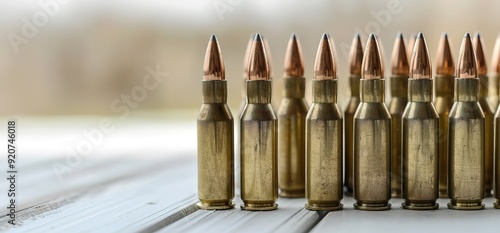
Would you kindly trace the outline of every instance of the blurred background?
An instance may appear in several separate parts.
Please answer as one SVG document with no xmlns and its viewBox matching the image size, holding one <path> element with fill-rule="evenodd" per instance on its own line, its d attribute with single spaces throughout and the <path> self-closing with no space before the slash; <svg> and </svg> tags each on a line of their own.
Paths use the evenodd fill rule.
<svg viewBox="0 0 500 233">
<path fill-rule="evenodd" d="M 274 101 L 279 102 L 281 95 L 281 82 L 285 50 L 291 33 L 297 33 L 302 45 L 307 79 L 311 77 L 317 47 L 321 33 L 329 33 L 335 41 L 339 82 L 339 102 L 343 107 L 347 99 L 348 51 L 354 33 L 360 32 L 364 41 L 370 32 L 377 33 L 383 45 L 386 63 L 386 77 L 390 76 L 390 57 L 397 32 L 402 31 L 407 39 L 412 33 L 423 32 L 426 37 L 431 55 L 435 57 L 438 39 L 446 31 L 451 39 L 455 58 L 464 32 L 482 32 L 489 62 L 497 34 L 500 30 L 498 22 L 499 1 L 430 1 L 393 0 L 385 1 L 345 1 L 225 0 L 186 0 L 180 1 L 140 0 L 86 1 L 68 0 L 0 1 L 0 32 L 3 36 L 0 42 L 0 114 L 5 117 L 31 115 L 98 115 L 125 116 L 127 105 L 130 112 L 143 110 L 154 116 L 155 112 L 172 113 L 188 110 L 198 111 L 201 101 L 201 82 L 203 60 L 209 36 L 214 33 L 219 39 L 226 67 L 226 78 L 228 82 L 229 104 L 235 115 L 241 98 L 243 59 L 249 36 L 257 32 L 263 34 L 269 42 L 274 83 Z M 310 81 L 307 87 L 307 97 L 310 103 Z M 160 75 L 154 79 L 154 70 Z M 127 96 L 132 97 L 128 103 Z"/>
</svg>

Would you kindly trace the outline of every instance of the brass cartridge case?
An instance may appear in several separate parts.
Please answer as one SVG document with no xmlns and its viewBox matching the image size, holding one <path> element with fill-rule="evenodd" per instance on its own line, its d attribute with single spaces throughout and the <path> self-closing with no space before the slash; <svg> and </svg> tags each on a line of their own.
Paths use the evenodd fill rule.
<svg viewBox="0 0 500 233">
<path fill-rule="evenodd" d="M 244 203 L 241 208 L 245 210 L 273 210 L 277 208 L 276 201 L 278 197 L 277 162 L 277 120 L 271 105 L 271 81 L 267 80 L 247 80 L 247 102 L 240 120 L 240 153 L 241 157 L 240 161 L 241 173 L 240 179 L 241 185 L 241 197 Z"/>
<path fill-rule="evenodd" d="M 342 154 L 342 131 L 343 127 L 342 116 L 337 104 L 337 80 L 332 79 L 330 80 L 313 80 L 313 103 L 307 115 L 306 122 L 306 133 L 307 137 L 306 150 L 306 173 L 306 198 L 308 202 L 305 207 L 310 210 L 322 211 L 339 210 L 343 207 L 341 201 L 343 197 L 342 178 L 342 167 L 343 163 Z"/>
<path fill-rule="evenodd" d="M 199 113 L 197 121 L 198 181 L 198 196 L 201 201 L 197 204 L 199 208 L 211 210 L 233 208 L 234 188 L 234 138 L 233 125 L 234 121 L 231 113 L 227 105 L 227 85 L 225 80 L 215 80 L 211 81 L 202 81 L 203 104 Z"/>
<path fill-rule="evenodd" d="M 439 115 L 439 134 L 440 132 L 439 141 L 439 187 L 440 197 L 448 197 L 447 189 L 448 173 L 448 124 L 449 114 L 453 105 L 454 99 L 453 101 L 454 92 L 453 88 L 454 84 L 454 77 L 446 75 L 438 75 L 434 78 L 435 96 L 435 107 Z"/>
<path fill-rule="evenodd" d="M 280 191 L 280 196 L 285 197 L 304 197 L 305 192 L 305 119 L 307 114 L 308 108 L 304 98 L 305 90 L 305 77 L 287 77 L 283 79 L 285 88 L 283 92 L 284 96 L 277 111 L 278 119 L 278 184 Z"/>
<path fill-rule="evenodd" d="M 495 160 L 494 179 L 495 183 L 494 188 L 494 197 L 497 201 L 493 204 L 495 208 L 500 209 L 500 108 L 497 108 L 495 115 L 495 145 L 494 149 L 495 157 L 494 162 Z"/>
<path fill-rule="evenodd" d="M 408 101 L 408 76 L 394 76 L 391 79 L 390 87 L 391 85 L 391 100 L 389 106 L 389 111 L 391 115 L 392 128 L 391 143 L 391 166 L 392 172 L 391 179 L 392 197 L 399 198 L 401 197 L 401 181 L 402 173 L 401 175 L 402 168 L 401 164 L 402 152 L 402 120 L 402 116 Z"/>
<path fill-rule="evenodd" d="M 480 76 L 479 79 L 480 84 L 479 95 L 479 103 L 485 117 L 485 180 L 485 197 L 491 197 L 493 188 L 493 168 L 494 163 L 493 159 L 494 139 L 494 111 L 492 107 L 488 98 L 489 94 L 489 88 L 488 83 L 489 81 L 487 76 Z"/>
<path fill-rule="evenodd" d="M 354 155 L 353 142 L 353 121 L 354 115 L 360 102 L 359 94 L 359 90 L 360 76 L 352 76 L 349 78 L 350 90 L 350 98 L 344 113 L 345 121 L 344 139 L 345 141 L 344 147 L 345 153 L 345 157 L 344 182 L 345 192 L 347 196 L 352 196 L 353 190 L 353 165 L 354 167 L 353 159 Z"/>
<path fill-rule="evenodd" d="M 354 185 L 353 194 L 356 201 L 354 208 L 362 210 L 383 210 L 390 209 L 391 187 L 391 119 L 390 114 L 385 104 L 385 79 L 362 79 L 360 82 L 360 103 L 354 116 Z"/>
<path fill-rule="evenodd" d="M 479 103 L 479 78 L 455 78 L 455 102 L 451 110 L 449 117 L 449 170 L 448 193 L 451 200 L 448 204 L 448 208 L 460 210 L 473 210 L 484 209 L 484 205 L 481 200 L 484 198 L 484 186 L 485 144 L 485 117 L 483 112 Z"/>
<path fill-rule="evenodd" d="M 402 143 L 403 154 L 402 159 L 402 195 L 405 200 L 402 204 L 402 208 L 414 210 L 430 210 L 439 208 L 436 202 L 439 196 L 439 160 L 438 156 L 439 150 L 439 116 L 432 102 L 432 89 L 433 79 L 408 79 L 408 95 L 409 101 L 402 117 L 402 122 L 403 126 L 402 131 L 403 136 Z"/>
</svg>

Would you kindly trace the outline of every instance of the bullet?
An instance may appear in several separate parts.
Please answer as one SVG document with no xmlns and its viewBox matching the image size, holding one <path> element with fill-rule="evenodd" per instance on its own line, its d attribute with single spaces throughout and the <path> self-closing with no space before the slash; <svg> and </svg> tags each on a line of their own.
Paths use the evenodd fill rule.
<svg viewBox="0 0 500 233">
<path fill-rule="evenodd" d="M 447 34 L 445 32 L 440 39 L 436 57 L 437 62 L 436 69 L 436 76 L 434 80 L 435 94 L 435 107 L 438 112 L 440 121 L 439 126 L 440 137 L 439 138 L 439 183 L 440 197 L 448 197 L 447 192 L 448 168 L 448 138 L 447 134 L 448 130 L 448 124 L 449 114 L 454 102 L 454 92 L 453 88 L 454 84 L 454 79 L 455 67 Z"/>
<path fill-rule="evenodd" d="M 199 208 L 208 210 L 229 209 L 234 207 L 232 200 L 234 196 L 234 139 L 233 125 L 234 121 L 227 103 L 227 86 L 225 78 L 225 69 L 219 45 L 216 37 L 212 36 L 208 44 L 203 69 L 204 72 L 202 84 L 202 105 L 197 119 L 198 183 L 198 195 L 200 202 L 197 204 Z"/>
<path fill-rule="evenodd" d="M 269 65 L 263 40 L 260 34 L 256 34 L 253 40 L 250 54 L 246 85 L 247 89 L 246 103 L 240 121 L 240 139 L 241 197 L 244 203 L 241 207 L 244 210 L 273 210 L 277 208 L 276 201 L 278 197 L 277 160 L 277 119 L 271 104 L 272 85 L 270 80 Z"/>
<path fill-rule="evenodd" d="M 498 34 L 494 47 L 492 57 L 492 64 L 491 66 L 493 71 L 493 75 L 491 77 L 491 84 L 490 89 L 492 97 L 493 106 L 496 107 L 498 104 L 500 98 L 499 97 L 500 89 L 499 91 L 500 79 L 500 34 Z"/>
<path fill-rule="evenodd" d="M 408 61 L 412 60 L 411 59 L 412 53 L 417 36 L 417 34 L 413 33 L 412 32 L 408 40 L 407 46 L 406 49 L 407 47 L 407 51 Z"/>
<path fill-rule="evenodd" d="M 336 64 L 331 43 L 328 34 L 323 34 L 319 45 L 315 63 L 314 76 L 312 83 L 312 87 L 313 101 L 306 118 L 306 195 L 307 203 L 305 207 L 310 210 L 323 211 L 340 210 L 344 206 L 340 203 L 343 197 L 342 178 L 342 159 L 342 131 L 343 127 L 342 114 L 337 104 L 337 93 Z"/>
<path fill-rule="evenodd" d="M 476 55 L 476 59 L 477 73 L 480 83 L 479 98 L 479 102 L 485 116 L 485 197 L 491 197 L 493 188 L 493 168 L 494 160 L 493 162 L 494 124 L 494 110 L 490 102 L 489 97 L 489 84 L 490 80 L 487 74 L 487 68 L 485 56 L 483 48 L 484 48 L 484 44 L 482 39 L 479 33 L 476 33 L 473 40 L 473 47 Z"/>
<path fill-rule="evenodd" d="M 389 111 L 391 115 L 392 122 L 391 149 L 391 167 L 392 173 L 391 177 L 392 197 L 401 198 L 401 172 L 402 168 L 401 164 L 402 150 L 402 146 L 401 137 L 402 139 L 401 128 L 402 124 L 401 119 L 407 103 L 408 101 L 408 85 L 409 67 L 404 40 L 403 33 L 398 33 L 394 45 L 391 61 L 392 75 L 390 83 L 391 100 L 389 106 Z"/>
<path fill-rule="evenodd" d="M 280 196 L 285 197 L 304 197 L 305 192 L 305 119 L 308 109 L 308 107 L 304 99 L 305 89 L 304 69 L 300 42 L 294 33 L 290 38 L 285 58 L 285 72 L 283 80 L 284 87 L 282 100 L 277 111 L 278 123 L 278 184 L 280 191 Z"/>
<path fill-rule="evenodd" d="M 439 196 L 439 165 L 438 161 L 439 145 L 439 116 L 432 101 L 433 93 L 433 86 L 431 64 L 425 39 L 422 33 L 419 33 L 415 42 L 410 65 L 408 85 L 408 95 L 409 101 L 402 117 L 402 154 L 402 175 L 402 195 L 405 200 L 402 204 L 403 209 L 418 210 L 430 210 L 439 208 L 436 202 Z"/>
<path fill-rule="evenodd" d="M 359 94 L 359 85 L 361 77 L 361 67 L 363 56 L 363 49 L 360 34 L 356 32 L 351 45 L 349 58 L 350 72 L 349 82 L 350 90 L 349 102 L 348 103 L 344 113 L 345 121 L 345 167 L 344 171 L 345 183 L 344 181 L 345 192 L 347 196 L 352 196 L 353 190 L 353 168 L 354 164 L 353 161 L 354 157 L 353 140 L 353 118 L 360 101 Z"/>
<path fill-rule="evenodd" d="M 476 59 L 470 35 L 466 33 L 461 45 L 458 59 L 455 82 L 455 88 L 454 103 L 449 116 L 449 127 L 448 131 L 449 143 L 449 166 L 448 195 L 451 200 L 448 204 L 448 208 L 459 210 L 475 210 L 484 209 L 484 205 L 481 200 L 484 198 L 485 150 L 485 117 L 483 112 L 479 103 L 479 95 L 480 83 L 477 77 Z"/>
<path fill-rule="evenodd" d="M 247 44 L 247 45 L 244 57 L 243 67 L 243 71 L 244 71 L 242 76 L 243 78 L 243 85 L 241 90 L 242 95 L 242 99 L 239 106 L 238 110 L 239 118 L 241 118 L 246 102 L 246 89 L 247 76 L 248 72 L 250 51 L 252 46 L 253 40 L 254 35 L 251 35 Z"/>
<path fill-rule="evenodd" d="M 368 39 L 365 48 L 362 65 L 362 71 L 360 83 L 360 103 L 354 116 L 354 183 L 353 192 L 355 201 L 354 208 L 362 210 L 385 210 L 390 209 L 389 199 L 391 198 L 391 121 L 390 114 L 385 104 L 385 84 L 382 61 L 377 40 L 374 34 L 371 34 Z"/>
</svg>

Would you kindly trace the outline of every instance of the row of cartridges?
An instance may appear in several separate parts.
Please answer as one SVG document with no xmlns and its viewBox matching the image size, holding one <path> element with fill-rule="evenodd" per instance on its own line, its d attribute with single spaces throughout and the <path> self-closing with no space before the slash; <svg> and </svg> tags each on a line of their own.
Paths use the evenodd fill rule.
<svg viewBox="0 0 500 233">
<path fill-rule="evenodd" d="M 337 102 L 337 82 L 335 48 L 328 34 L 322 34 L 317 52 L 312 83 L 312 103 L 309 108 L 304 98 L 305 81 L 301 47 L 296 35 L 291 36 L 285 57 L 283 99 L 275 111 L 271 103 L 272 88 L 266 41 L 258 33 L 250 40 L 246 56 L 245 99 L 239 111 L 239 156 L 241 210 L 276 210 L 278 194 L 282 197 L 306 197 L 305 208 L 316 211 L 342 210 L 343 195 L 352 195 L 355 200 L 354 208 L 361 210 L 386 210 L 391 208 L 390 197 L 403 198 L 402 208 L 413 210 L 430 210 L 438 208 L 438 197 L 449 197 L 448 208 L 459 210 L 484 210 L 483 198 L 495 195 L 495 208 L 500 208 L 500 148 L 494 147 L 500 145 L 500 124 L 500 109 L 494 114 L 498 99 L 498 83 L 496 76 L 488 76 L 481 37 L 478 33 L 472 38 L 467 32 L 463 38 L 456 65 L 453 60 L 447 34 L 441 37 L 438 50 L 436 76 L 432 76 L 431 62 L 424 35 L 420 33 L 411 38 L 407 49 L 402 33 L 396 39 L 392 55 L 390 85 L 391 100 L 388 108 L 385 102 L 384 62 L 376 36 L 371 33 L 363 50 L 360 34 L 354 36 L 350 53 L 350 101 L 342 114 Z M 234 207 L 234 119 L 227 105 L 227 89 L 224 64 L 217 38 L 213 35 L 209 41 L 203 69 L 202 104 L 197 120 L 198 158 L 198 207 L 202 209 L 229 209 Z M 496 46 L 495 69 L 500 73 L 500 46 Z"/>
</svg>

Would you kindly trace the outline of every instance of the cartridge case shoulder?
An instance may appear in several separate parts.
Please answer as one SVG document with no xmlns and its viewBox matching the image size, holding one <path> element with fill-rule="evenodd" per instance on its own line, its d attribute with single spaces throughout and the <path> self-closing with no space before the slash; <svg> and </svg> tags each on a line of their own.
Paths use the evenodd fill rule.
<svg viewBox="0 0 500 233">
<path fill-rule="evenodd" d="M 308 108 L 307 104 L 304 99 L 288 98 L 283 98 L 279 106 L 277 111 L 277 115 L 279 118 L 282 117 L 301 117 L 301 116 L 305 117 L 305 116 L 308 112 Z"/>
<path fill-rule="evenodd" d="M 361 102 L 358 106 L 354 116 L 355 119 L 364 120 L 362 119 L 371 120 L 376 120 L 391 119 L 391 117 L 390 113 L 385 105 L 385 103 L 375 102 Z"/>
<path fill-rule="evenodd" d="M 270 103 L 266 103 L 268 104 L 247 104 L 244 109 L 242 115 L 240 119 L 242 122 L 251 121 L 257 121 L 276 120 L 277 118 Z"/>
<path fill-rule="evenodd" d="M 316 121 L 330 121 L 341 120 L 343 119 L 342 114 L 337 104 L 333 103 L 313 103 L 311 106 L 309 111 L 306 117 L 307 120 Z"/>
<path fill-rule="evenodd" d="M 432 103 L 428 102 L 409 102 L 406 107 L 402 117 L 405 119 L 417 120 L 434 119 L 439 120 L 439 115 L 436 108 L 435 107 Z"/>
<path fill-rule="evenodd" d="M 202 104 L 202 105 L 197 118 L 198 121 L 233 121 L 233 117 L 228 106 L 225 104 Z"/>
<path fill-rule="evenodd" d="M 477 102 L 466 102 L 456 101 L 453 106 L 449 114 L 449 122 L 453 119 L 457 121 L 461 121 L 459 120 L 465 121 L 477 119 L 483 119 L 484 122 L 485 117 L 484 113 L 479 103 Z"/>
</svg>

